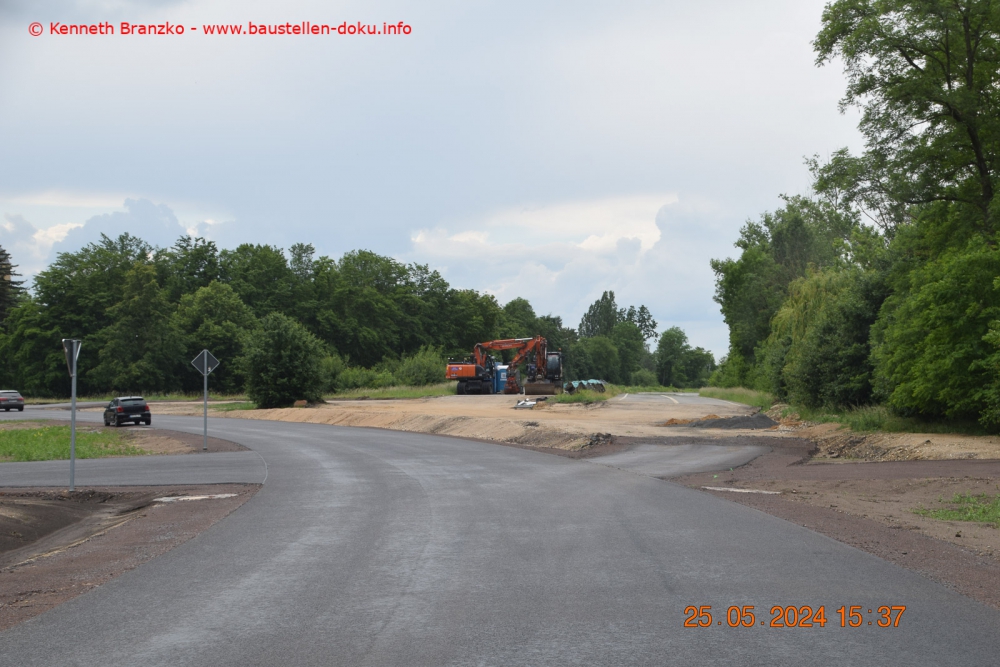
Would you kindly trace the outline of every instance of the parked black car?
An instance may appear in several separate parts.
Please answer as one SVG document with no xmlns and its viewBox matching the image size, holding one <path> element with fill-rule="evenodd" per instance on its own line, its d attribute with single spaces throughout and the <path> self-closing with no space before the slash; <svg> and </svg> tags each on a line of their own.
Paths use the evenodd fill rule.
<svg viewBox="0 0 1000 667">
<path fill-rule="evenodd" d="M 24 411 L 24 400 L 17 390 L 0 390 L 0 406 L 5 412 L 15 408 L 19 411 Z"/>
<path fill-rule="evenodd" d="M 104 411 L 104 422 L 105 426 L 115 425 L 117 428 L 125 422 L 131 421 L 137 425 L 141 422 L 151 425 L 151 414 L 146 400 L 140 396 L 131 396 L 129 397 L 119 397 L 112 400 Z"/>
</svg>

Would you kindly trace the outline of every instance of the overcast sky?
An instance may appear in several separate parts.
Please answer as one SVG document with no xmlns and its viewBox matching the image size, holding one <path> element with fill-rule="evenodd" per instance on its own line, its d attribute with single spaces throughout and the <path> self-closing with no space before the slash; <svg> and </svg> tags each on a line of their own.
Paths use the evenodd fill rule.
<svg viewBox="0 0 1000 667">
<path fill-rule="evenodd" d="M 492 292 L 502 304 L 519 295 L 575 327 L 588 304 L 612 288 L 620 305 L 647 304 L 662 329 L 681 325 L 693 343 L 724 355 L 728 333 L 715 303 L 709 258 L 731 256 L 742 223 L 780 205 L 779 194 L 806 193 L 810 181 L 802 157 L 860 145 L 855 116 L 836 110 L 845 83 L 838 66 L 816 68 L 810 43 L 819 28 L 823 0 L 722 0 L 635 2 L 353 2 L 289 0 L 11 2 L 0 2 L 0 242 L 29 277 L 60 252 L 124 230 L 164 246 L 185 232 L 205 236 L 228 248 L 243 242 L 289 245 L 306 241 L 333 258 L 358 247 L 438 268 L 453 286 Z M 205 36 L 204 25 L 301 23 L 407 24 L 410 35 Z M 120 22 L 186 25 L 185 35 L 122 36 Z M 116 35 L 52 35 L 49 24 L 114 24 Z"/>
</svg>

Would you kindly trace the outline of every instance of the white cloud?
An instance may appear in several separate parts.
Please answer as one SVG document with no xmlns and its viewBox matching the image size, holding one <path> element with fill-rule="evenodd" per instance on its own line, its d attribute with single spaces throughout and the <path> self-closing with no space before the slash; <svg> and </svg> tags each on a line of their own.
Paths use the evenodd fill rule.
<svg viewBox="0 0 1000 667">
<path fill-rule="evenodd" d="M 614 290 L 620 306 L 646 304 L 663 329 L 678 325 L 688 331 L 692 344 L 705 347 L 720 355 L 726 350 L 726 330 L 712 297 L 714 278 L 708 261 L 730 254 L 733 223 L 716 204 L 692 198 L 680 199 L 675 193 L 616 197 L 508 210 L 444 227 L 418 230 L 411 235 L 412 248 L 405 259 L 426 262 L 439 269 L 453 284 L 477 287 L 495 295 L 502 304 L 517 296 L 527 297 L 539 312 L 563 316 L 565 326 L 576 327 L 582 312 L 605 290 Z"/>
<path fill-rule="evenodd" d="M 3 198 L 4 204 L 20 206 L 38 206 L 60 208 L 95 208 L 99 209 L 118 208 L 126 197 L 119 194 L 78 192 L 54 190 L 48 190 L 17 195 Z"/>
</svg>

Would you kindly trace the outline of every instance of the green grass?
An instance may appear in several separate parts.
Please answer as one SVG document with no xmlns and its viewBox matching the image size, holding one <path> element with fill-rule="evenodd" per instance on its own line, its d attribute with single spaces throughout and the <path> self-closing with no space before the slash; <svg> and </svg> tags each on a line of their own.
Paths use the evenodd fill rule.
<svg viewBox="0 0 1000 667">
<path fill-rule="evenodd" d="M 364 398 L 371 399 L 406 399 L 452 395 L 456 394 L 456 382 L 446 382 L 438 384 L 417 387 L 411 386 L 393 386 L 378 388 L 364 388 L 345 390 L 324 397 L 328 400 L 356 400 Z"/>
<path fill-rule="evenodd" d="M 202 393 L 192 394 L 173 393 L 161 394 L 140 394 L 149 402 L 162 401 L 192 401 L 201 400 L 205 397 Z M 25 404 L 37 405 L 69 402 L 71 397 L 25 397 Z M 78 396 L 77 401 L 109 401 L 116 397 L 131 394 L 122 393 L 118 394 L 110 394 L 86 396 Z M 246 400 L 246 395 L 224 395 L 216 394 L 209 392 L 209 401 Z"/>
<path fill-rule="evenodd" d="M 823 423 L 838 423 L 857 432 L 926 433 L 983 435 L 987 432 L 978 423 L 969 421 L 935 421 L 897 415 L 886 406 L 865 406 L 841 409 L 815 409 L 792 405 L 782 410 L 783 414 L 798 414 L 799 418 L 808 421 Z"/>
<path fill-rule="evenodd" d="M 698 390 L 700 396 L 719 399 L 754 406 L 766 411 L 771 408 L 774 403 L 774 397 L 768 393 L 739 387 L 731 388 L 705 387 Z"/>
<path fill-rule="evenodd" d="M 253 402 L 245 401 L 239 402 L 215 404 L 209 405 L 210 410 L 224 412 L 242 410 L 252 410 L 256 408 L 256 406 Z"/>
<path fill-rule="evenodd" d="M 610 386 L 607 391 L 603 393 L 589 390 L 577 390 L 572 394 L 564 393 L 548 397 L 547 402 L 552 403 L 581 404 L 591 404 L 606 401 L 618 392 L 612 392 Z"/>
<path fill-rule="evenodd" d="M 991 497 L 987 494 L 973 495 L 956 494 L 950 502 L 954 506 L 949 508 L 933 509 L 920 508 L 913 511 L 917 514 L 941 520 L 964 521 L 994 524 L 1000 523 L 1000 496 Z"/>
<path fill-rule="evenodd" d="M 782 416 L 797 415 L 800 420 L 821 423 L 838 423 L 856 432 L 923 433 L 948 433 L 982 435 L 987 432 L 977 423 L 972 421 L 927 420 L 915 417 L 906 417 L 896 414 L 886 406 L 863 406 L 838 409 L 828 408 L 813 408 L 792 404 L 782 408 Z M 707 387 L 699 390 L 701 396 L 721 399 L 758 407 L 762 410 L 769 410 L 775 403 L 774 397 L 769 393 L 743 388 L 727 388 Z"/>
<path fill-rule="evenodd" d="M 70 426 L 41 426 L 37 428 L 4 430 L 0 431 L 0 460 L 19 462 L 70 459 Z M 76 456 L 81 459 L 102 457 L 144 455 L 144 451 L 125 442 L 122 434 L 111 432 L 97 432 L 78 429 L 76 441 Z"/>
</svg>

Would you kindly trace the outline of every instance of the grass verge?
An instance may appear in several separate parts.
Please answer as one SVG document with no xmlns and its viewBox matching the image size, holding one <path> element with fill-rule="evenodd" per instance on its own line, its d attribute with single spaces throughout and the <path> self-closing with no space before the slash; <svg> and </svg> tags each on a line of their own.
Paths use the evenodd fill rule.
<svg viewBox="0 0 1000 667">
<path fill-rule="evenodd" d="M 857 432 L 918 433 L 985 435 L 986 431 L 978 423 L 970 421 L 934 421 L 911 417 L 906 417 L 895 414 L 887 406 L 865 406 L 841 409 L 814 409 L 793 405 L 781 410 L 785 416 L 794 413 L 802 420 L 823 423 L 838 423 Z"/>
<path fill-rule="evenodd" d="M 252 402 L 244 401 L 230 403 L 210 404 L 209 407 L 211 411 L 225 412 L 241 410 L 252 410 L 256 408 L 256 405 Z"/>
<path fill-rule="evenodd" d="M 456 393 L 456 382 L 446 382 L 438 384 L 422 386 L 393 386 L 377 388 L 361 388 L 342 391 L 323 397 L 328 400 L 392 399 L 407 399 L 451 395 Z"/>
<path fill-rule="evenodd" d="M 923 433 L 983 435 L 987 432 L 975 421 L 965 421 L 928 420 L 915 417 L 906 417 L 896 414 L 888 407 L 879 405 L 842 408 L 811 408 L 793 404 L 782 407 L 782 416 L 796 416 L 801 420 L 820 423 L 838 423 L 856 432 L 917 433 Z M 743 388 L 729 388 L 707 387 L 699 390 L 701 396 L 731 401 L 758 407 L 762 410 L 769 410 L 775 403 L 774 397 L 769 393 Z"/>
<path fill-rule="evenodd" d="M 0 432 L 0 460 L 16 462 L 70 459 L 70 426 L 42 426 L 37 428 L 4 430 Z M 76 457 L 81 459 L 117 456 L 133 456 L 146 454 L 143 450 L 128 444 L 122 434 L 103 431 L 89 431 L 78 428 L 76 439 Z"/>
<path fill-rule="evenodd" d="M 166 394 L 142 394 L 147 401 L 198 401 L 205 397 L 202 393 L 193 394 L 170 393 Z M 69 396 L 53 398 L 49 397 L 25 397 L 25 403 L 32 405 L 42 405 L 54 403 L 63 403 L 71 401 Z M 104 402 L 125 394 L 108 394 L 93 396 L 78 396 L 76 400 L 92 402 L 97 401 Z M 209 401 L 220 401 L 246 400 L 246 395 L 226 395 L 214 394 L 209 392 Z"/>
<path fill-rule="evenodd" d="M 754 406 L 766 411 L 771 408 L 774 403 L 774 397 L 769 393 L 738 387 L 731 388 L 705 387 L 698 390 L 699 395 L 701 396 L 734 402 Z"/>
<path fill-rule="evenodd" d="M 591 404 L 606 401 L 618 392 L 612 392 L 610 386 L 607 391 L 603 393 L 587 390 L 578 390 L 572 394 L 564 393 L 548 397 L 547 403 L 573 404 Z"/>
<path fill-rule="evenodd" d="M 994 524 L 994 528 L 1000 521 L 1000 496 L 989 496 L 988 494 L 972 495 L 956 494 L 950 502 L 952 507 L 936 509 L 919 508 L 913 512 L 920 515 L 942 520 L 965 521 Z"/>
</svg>

